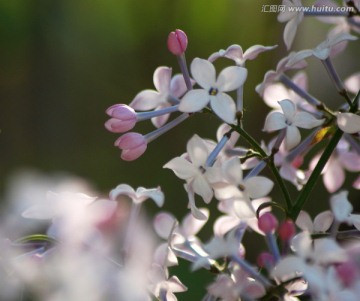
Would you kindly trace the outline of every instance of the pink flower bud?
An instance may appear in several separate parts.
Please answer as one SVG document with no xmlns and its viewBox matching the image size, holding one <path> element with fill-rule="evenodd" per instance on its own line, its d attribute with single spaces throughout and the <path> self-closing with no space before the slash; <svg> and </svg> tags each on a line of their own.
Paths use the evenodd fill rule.
<svg viewBox="0 0 360 301">
<path fill-rule="evenodd" d="M 278 225 L 278 221 L 276 217 L 272 214 L 269 212 L 267 212 L 265 213 L 259 217 L 258 222 L 258 228 L 266 234 L 271 233 L 275 231 Z"/>
<path fill-rule="evenodd" d="M 106 129 L 110 131 L 110 132 L 119 133 L 125 132 L 133 128 L 135 125 L 137 121 L 137 117 L 136 113 L 133 108 L 123 104 L 116 104 L 107 109 L 106 112 L 111 118 L 107 121 L 106 121 L 105 125 Z"/>
<path fill-rule="evenodd" d="M 359 271 L 356 264 L 355 263 L 351 261 L 347 261 L 347 262 L 340 263 L 337 267 L 336 265 L 336 271 L 339 277 L 345 286 L 349 286 L 359 279 Z"/>
<path fill-rule="evenodd" d="M 257 265 L 262 268 L 267 268 L 271 267 L 275 264 L 275 260 L 273 255 L 271 253 L 267 252 L 263 252 L 258 256 L 257 261 Z"/>
<path fill-rule="evenodd" d="M 135 160 L 141 156 L 145 151 L 147 147 L 147 142 L 144 136 L 138 133 L 131 132 L 125 134 L 118 138 L 115 142 L 115 146 L 119 147 L 122 151 L 121 156 L 122 159 L 126 161 L 131 161 Z"/>
<path fill-rule="evenodd" d="M 294 224 L 292 220 L 288 219 L 286 220 L 280 224 L 278 232 L 279 234 L 280 239 L 284 241 L 288 241 L 292 238 L 293 238 L 296 233 L 295 225 Z"/>
<path fill-rule="evenodd" d="M 177 29 L 173 32 L 170 32 L 169 37 L 168 35 L 167 45 L 170 52 L 178 56 L 183 54 L 186 50 L 188 42 L 188 40 L 186 34 L 181 30 Z"/>
</svg>

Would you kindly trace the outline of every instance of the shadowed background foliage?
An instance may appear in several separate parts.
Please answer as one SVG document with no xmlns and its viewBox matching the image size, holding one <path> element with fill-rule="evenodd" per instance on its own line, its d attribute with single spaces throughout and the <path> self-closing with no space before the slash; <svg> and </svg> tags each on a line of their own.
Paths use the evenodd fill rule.
<svg viewBox="0 0 360 301">
<path fill-rule="evenodd" d="M 2 193 L 6 188 L 6 179 L 17 170 L 29 168 L 46 173 L 64 172 L 76 175 L 88 180 L 100 191 L 105 194 L 119 183 L 149 187 L 161 186 L 166 196 L 165 208 L 181 218 L 186 211 L 187 197 L 180 181 L 168 170 L 162 169 L 163 164 L 186 151 L 186 141 L 195 133 L 205 138 L 215 139 L 215 131 L 220 123 L 215 117 L 197 114 L 175 129 L 150 144 L 145 154 L 135 162 L 120 161 L 119 150 L 112 146 L 117 135 L 106 132 L 103 125 L 107 118 L 104 112 L 106 108 L 115 103 L 129 103 L 140 90 L 153 88 L 152 78 L 154 70 L 161 65 L 173 67 L 174 74 L 179 72 L 176 58 L 167 51 L 166 40 L 168 33 L 177 28 L 183 29 L 188 35 L 189 43 L 187 54 L 188 64 L 195 57 L 206 58 L 212 53 L 233 44 L 240 44 L 244 50 L 255 44 L 270 45 L 279 44 L 278 50 L 262 54 L 255 60 L 247 63 L 249 74 L 244 90 L 245 126 L 248 131 L 258 137 L 265 137 L 261 131 L 265 114 L 268 110 L 254 90 L 255 86 L 262 81 L 265 72 L 275 67 L 278 60 L 286 54 L 282 39 L 283 26 L 276 21 L 276 13 L 261 13 L 262 4 L 274 4 L 269 1 L 235 0 L 164 0 L 144 1 L 122 0 L 31 0 L 13 0 L 0 2 L 0 18 L 2 22 L 0 29 L 1 44 L 0 51 L 0 121 L 1 177 L 0 186 Z M 179 300 L 199 300 L 204 293 L 203 284 L 205 280 L 199 281 L 201 272 L 196 272 L 185 278 L 180 276 L 184 283 L 192 289 L 198 286 L 199 291 L 193 291 L 191 296 L 186 294 L 179 295 Z M 150 122 L 137 125 L 136 130 L 143 133 L 154 130 Z M 224 67 L 220 61 L 216 66 Z M 150 211 L 156 208 L 148 205 Z"/>
</svg>

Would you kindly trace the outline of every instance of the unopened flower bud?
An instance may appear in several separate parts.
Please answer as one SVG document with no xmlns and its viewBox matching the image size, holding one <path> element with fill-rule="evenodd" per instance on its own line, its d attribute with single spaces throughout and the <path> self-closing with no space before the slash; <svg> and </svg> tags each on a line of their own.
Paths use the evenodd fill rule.
<svg viewBox="0 0 360 301">
<path fill-rule="evenodd" d="M 188 42 L 187 36 L 186 35 L 182 30 L 176 29 L 176 30 L 172 32 L 168 35 L 167 44 L 169 51 L 175 55 L 179 56 L 180 55 L 184 54 L 186 50 Z"/>
<path fill-rule="evenodd" d="M 110 132 L 119 133 L 125 132 L 133 128 L 135 125 L 137 121 L 137 115 L 133 108 L 123 104 L 117 104 L 110 107 L 106 110 L 106 113 L 111 117 L 105 124 L 106 129 L 110 131 Z"/>
<path fill-rule="evenodd" d="M 296 232 L 295 226 L 292 220 L 288 219 L 287 219 L 280 224 L 278 231 L 280 239 L 284 241 L 288 241 L 292 238 L 293 238 Z"/>
<path fill-rule="evenodd" d="M 122 159 L 126 161 L 131 161 L 135 160 L 141 156 L 145 151 L 147 147 L 147 142 L 144 136 L 138 133 L 131 132 L 123 135 L 115 141 L 115 146 L 119 147 L 122 151 L 121 156 Z"/>
<path fill-rule="evenodd" d="M 267 252 L 263 252 L 258 256 L 257 261 L 257 265 L 262 268 L 268 268 L 272 267 L 275 263 L 275 261 L 274 257 L 271 253 Z"/>
<path fill-rule="evenodd" d="M 272 233 L 275 231 L 278 225 L 278 221 L 276 217 L 272 214 L 269 212 L 267 212 L 265 213 L 259 217 L 258 221 L 258 225 L 259 229 L 265 233 L 265 234 Z"/>
<path fill-rule="evenodd" d="M 349 286 L 359 279 L 359 271 L 357 266 L 354 262 L 350 261 L 345 262 L 341 263 L 337 266 L 336 265 L 336 270 L 337 274 L 345 286 Z"/>
</svg>

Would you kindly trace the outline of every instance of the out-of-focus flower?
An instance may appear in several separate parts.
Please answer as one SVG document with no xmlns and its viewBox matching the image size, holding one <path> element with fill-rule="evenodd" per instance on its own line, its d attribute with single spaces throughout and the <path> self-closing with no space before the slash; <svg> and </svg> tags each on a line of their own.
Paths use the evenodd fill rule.
<svg viewBox="0 0 360 301">
<path fill-rule="evenodd" d="M 333 213 L 329 210 L 327 210 L 318 214 L 314 219 L 313 222 L 310 216 L 307 212 L 302 210 L 300 212 L 296 221 L 296 224 L 301 230 L 306 231 L 312 234 L 313 233 L 322 233 L 327 231 L 330 227 L 333 222 L 334 218 Z"/>
<path fill-rule="evenodd" d="M 298 127 L 302 128 L 309 129 L 319 126 L 326 120 L 324 119 L 318 120 L 310 114 L 306 112 L 302 112 L 296 111 L 296 107 L 292 101 L 286 99 L 279 102 L 282 109 L 283 113 L 278 112 L 274 111 L 269 113 L 266 118 L 264 127 L 264 131 L 271 132 L 286 128 L 285 145 L 287 149 L 291 149 L 297 145 L 301 140 L 301 136 Z"/>
<path fill-rule="evenodd" d="M 359 230 L 360 230 L 360 214 L 352 214 L 353 208 L 351 204 L 348 199 L 348 191 L 341 191 L 331 197 L 330 202 L 331 209 L 334 215 L 335 220 L 340 223 L 347 223 L 354 226 Z"/>
<path fill-rule="evenodd" d="M 197 112 L 204 108 L 209 102 L 213 111 L 223 120 L 228 123 L 234 123 L 236 110 L 235 104 L 233 100 L 229 95 L 225 93 L 236 89 L 243 85 L 247 76 L 247 70 L 241 67 L 235 66 L 228 67 L 223 70 L 216 80 L 216 72 L 212 63 L 206 60 L 198 58 L 195 58 L 191 64 L 191 72 L 195 81 L 204 89 L 194 89 L 187 92 L 182 99 L 179 106 L 179 110 L 185 112 Z"/>
<path fill-rule="evenodd" d="M 345 86 L 347 90 L 354 94 L 356 94 L 359 92 L 360 88 L 360 72 L 357 72 L 348 77 L 344 82 L 344 86 Z"/>
<path fill-rule="evenodd" d="M 359 132 L 360 132 L 360 116 L 357 115 L 352 113 L 338 113 L 337 116 L 337 123 L 340 129 L 345 132 L 348 133 L 353 134 Z"/>
</svg>

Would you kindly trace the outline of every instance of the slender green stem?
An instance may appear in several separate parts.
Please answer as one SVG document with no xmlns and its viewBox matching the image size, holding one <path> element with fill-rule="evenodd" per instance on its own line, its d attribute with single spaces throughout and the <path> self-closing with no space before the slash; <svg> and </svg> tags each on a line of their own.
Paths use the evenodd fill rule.
<svg viewBox="0 0 360 301">
<path fill-rule="evenodd" d="M 290 195 L 286 186 L 277 168 L 274 163 L 273 159 L 267 160 L 265 159 L 269 159 L 269 157 L 266 153 L 251 135 L 248 134 L 244 129 L 239 126 L 233 126 L 233 129 L 236 131 L 258 152 L 267 163 L 268 166 L 274 175 L 279 185 L 285 200 L 286 206 L 287 204 L 287 209 L 290 210 L 292 203 Z"/>
<path fill-rule="evenodd" d="M 343 134 L 343 132 L 339 129 L 337 129 L 324 151 L 319 160 L 316 166 L 307 182 L 303 188 L 294 205 L 290 211 L 289 216 L 292 220 L 296 220 L 305 203 L 314 187 L 324 167 L 328 161 L 332 153 L 337 145 Z"/>
</svg>

